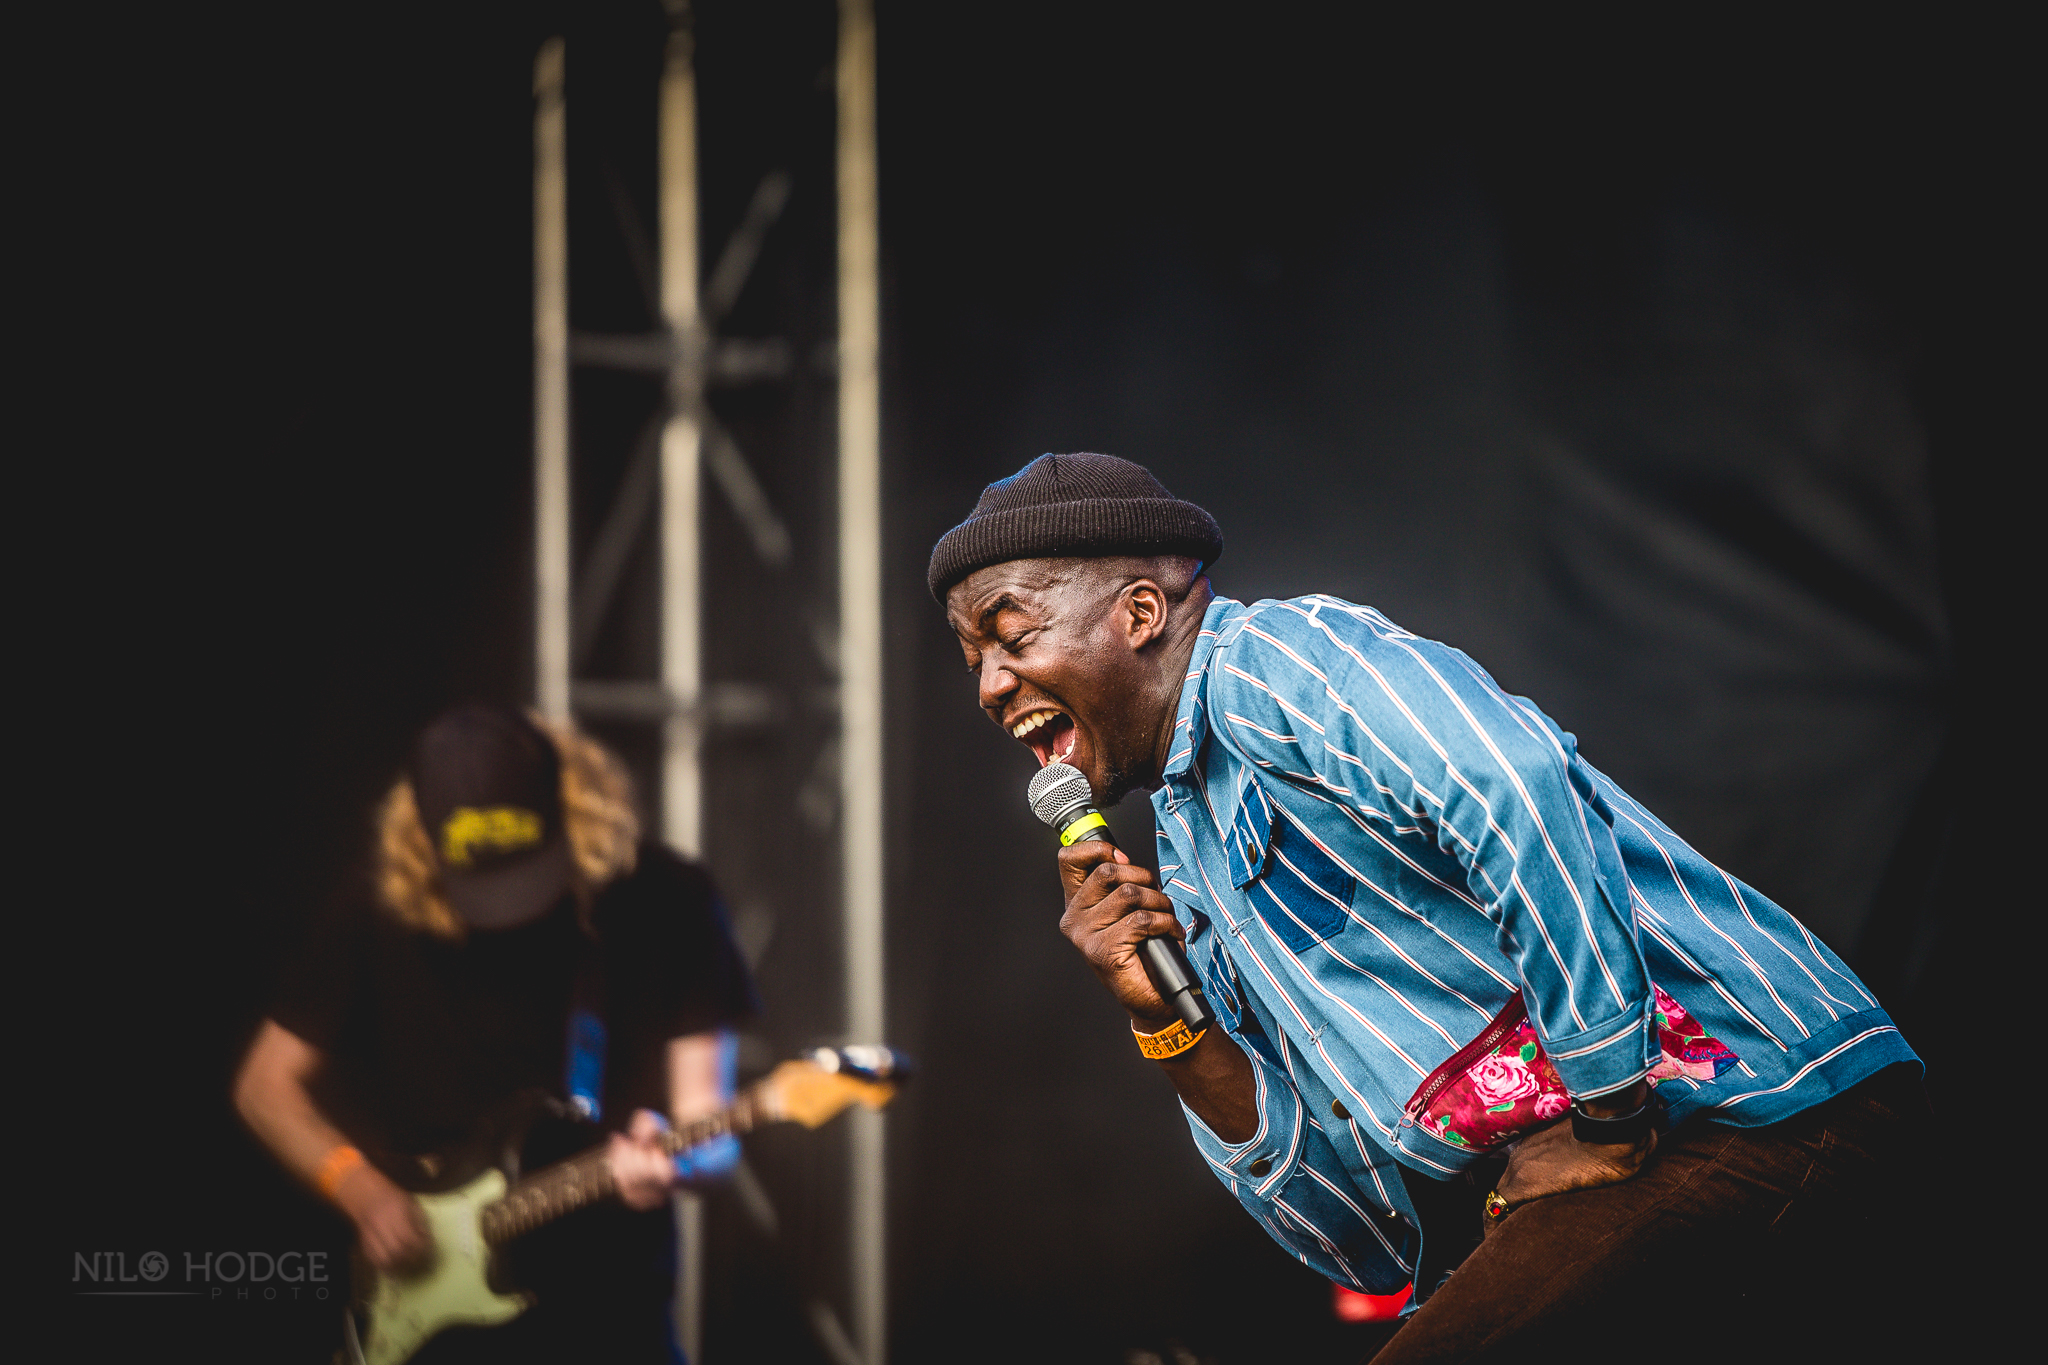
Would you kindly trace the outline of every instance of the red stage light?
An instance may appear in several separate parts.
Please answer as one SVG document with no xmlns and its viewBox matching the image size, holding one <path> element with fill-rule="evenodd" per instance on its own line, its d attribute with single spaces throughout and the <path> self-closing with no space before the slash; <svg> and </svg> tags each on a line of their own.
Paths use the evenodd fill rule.
<svg viewBox="0 0 2048 1365">
<path fill-rule="evenodd" d="M 1412 1294 L 1412 1284 L 1391 1295 L 1371 1295 L 1360 1293 L 1340 1284 L 1333 1283 L 1333 1312 L 1339 1320 L 1349 1322 L 1386 1321 L 1396 1319 Z"/>
</svg>

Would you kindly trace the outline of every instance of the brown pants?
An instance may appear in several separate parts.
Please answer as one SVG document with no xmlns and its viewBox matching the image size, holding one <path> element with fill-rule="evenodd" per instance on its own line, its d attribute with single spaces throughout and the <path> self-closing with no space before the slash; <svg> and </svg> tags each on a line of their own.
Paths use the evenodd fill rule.
<svg viewBox="0 0 2048 1365">
<path fill-rule="evenodd" d="M 1927 1303 L 1952 1274 L 1930 1233 L 1929 1202 L 1905 1186 L 1930 1117 L 1917 1067 L 1902 1063 L 1783 1123 L 1748 1130 L 1695 1121 L 1670 1132 L 1638 1176 L 1622 1184 L 1534 1201 L 1513 1211 L 1372 1359 L 1374 1365 L 1427 1361 L 1604 1361 L 1628 1357 L 1659 1365 L 1675 1360 L 1889 1360 L 1907 1357 L 1928 1329 Z M 1427 1233 L 1457 1237 L 1463 1227 L 1440 1228 L 1441 1210 L 1425 1210 Z M 1455 1217 L 1478 1220 L 1478 1207 L 1465 1204 Z"/>
</svg>

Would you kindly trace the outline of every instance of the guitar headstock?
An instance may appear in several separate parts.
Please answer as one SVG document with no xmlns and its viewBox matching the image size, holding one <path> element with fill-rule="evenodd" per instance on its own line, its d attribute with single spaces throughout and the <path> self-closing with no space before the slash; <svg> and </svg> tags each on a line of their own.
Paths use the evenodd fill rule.
<svg viewBox="0 0 2048 1365">
<path fill-rule="evenodd" d="M 816 1048 L 802 1058 L 781 1063 L 753 1089 L 767 1112 L 775 1118 L 797 1122 L 809 1128 L 819 1127 L 855 1103 L 877 1110 L 893 1097 L 898 1083 L 909 1076 L 908 1058 L 890 1048 L 875 1046 L 849 1046 L 837 1048 Z"/>
</svg>

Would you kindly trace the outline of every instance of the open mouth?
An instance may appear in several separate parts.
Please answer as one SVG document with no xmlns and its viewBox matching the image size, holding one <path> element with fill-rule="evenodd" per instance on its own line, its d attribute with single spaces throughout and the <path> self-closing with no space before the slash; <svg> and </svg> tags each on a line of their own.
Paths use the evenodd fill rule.
<svg viewBox="0 0 2048 1365">
<path fill-rule="evenodd" d="M 1066 762 L 1071 757 L 1078 737 L 1073 722 L 1061 712 L 1050 708 L 1042 708 L 1029 714 L 1011 727 L 1011 734 L 1033 750 L 1042 768 L 1053 762 Z"/>
</svg>

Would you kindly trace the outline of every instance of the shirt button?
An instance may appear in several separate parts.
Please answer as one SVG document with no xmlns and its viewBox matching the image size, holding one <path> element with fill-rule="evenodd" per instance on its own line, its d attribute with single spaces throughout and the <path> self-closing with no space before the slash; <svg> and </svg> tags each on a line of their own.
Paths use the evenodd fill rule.
<svg viewBox="0 0 2048 1365">
<path fill-rule="evenodd" d="M 1334 1116 L 1342 1120 L 1349 1120 L 1351 1116 L 1341 1101 L 1333 1100 L 1331 1110 Z"/>
<path fill-rule="evenodd" d="M 1271 1170 L 1271 1159 L 1264 1157 L 1259 1157 L 1249 1164 L 1247 1169 L 1249 1174 L 1255 1178 L 1263 1177 Z"/>
</svg>

